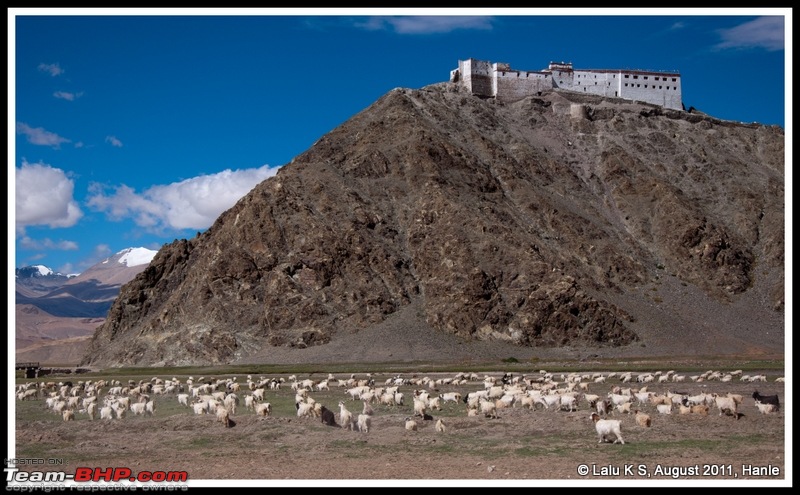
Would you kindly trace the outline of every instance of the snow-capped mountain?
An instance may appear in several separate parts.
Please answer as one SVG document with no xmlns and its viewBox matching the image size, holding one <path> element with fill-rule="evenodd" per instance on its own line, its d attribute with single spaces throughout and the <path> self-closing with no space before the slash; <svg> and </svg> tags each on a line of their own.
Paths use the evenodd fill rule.
<svg viewBox="0 0 800 495">
<path fill-rule="evenodd" d="M 52 277 L 68 277 L 76 276 L 76 274 L 67 275 L 59 273 L 44 265 L 32 265 L 27 267 L 17 268 L 15 271 L 16 278 L 29 278 Z"/>
<path fill-rule="evenodd" d="M 83 347 L 95 328 L 103 322 L 112 303 L 119 293 L 122 286 L 135 278 L 137 274 L 146 269 L 158 251 L 138 247 L 125 249 L 94 265 L 77 275 L 62 275 L 43 265 L 34 265 L 16 269 L 16 346 L 19 359 L 37 361 L 68 362 L 76 351 L 75 345 Z M 58 340 L 64 340 L 63 351 L 68 352 L 68 356 L 59 350 Z"/>
<path fill-rule="evenodd" d="M 68 282 L 70 284 L 78 284 L 85 281 L 91 280 L 95 280 L 105 285 L 121 285 L 131 280 L 140 272 L 144 270 L 155 256 L 157 251 L 152 250 L 140 247 L 128 248 L 118 252 L 112 256 L 94 265 L 83 272 L 78 276 Z"/>
<path fill-rule="evenodd" d="M 157 252 L 152 250 L 140 247 L 135 248 L 128 248 L 119 252 L 113 257 L 109 258 L 102 262 L 102 264 L 114 263 L 113 262 L 115 258 L 117 263 L 126 265 L 128 267 L 132 267 L 149 264 L 155 256 Z"/>
</svg>

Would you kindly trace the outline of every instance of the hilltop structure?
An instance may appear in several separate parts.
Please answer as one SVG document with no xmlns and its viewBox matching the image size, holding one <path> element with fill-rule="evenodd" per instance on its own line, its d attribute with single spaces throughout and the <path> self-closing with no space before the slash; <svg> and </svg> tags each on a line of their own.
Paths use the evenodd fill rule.
<svg viewBox="0 0 800 495">
<path fill-rule="evenodd" d="M 466 60 L 459 60 L 458 67 L 450 72 L 450 82 L 459 83 L 474 94 L 489 97 L 493 97 L 500 101 L 508 102 L 555 89 L 633 100 L 655 104 L 671 109 L 683 109 L 681 93 L 681 80 L 680 73 L 638 70 L 600 69 L 574 69 L 571 62 L 550 63 L 547 69 L 539 71 L 527 71 L 512 69 L 508 63 L 495 63 L 470 58 Z"/>
</svg>

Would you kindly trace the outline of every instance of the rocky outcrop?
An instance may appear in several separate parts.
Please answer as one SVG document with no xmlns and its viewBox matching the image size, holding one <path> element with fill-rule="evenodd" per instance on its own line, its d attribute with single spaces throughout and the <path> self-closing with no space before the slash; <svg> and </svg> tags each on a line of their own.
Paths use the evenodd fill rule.
<svg viewBox="0 0 800 495">
<path fill-rule="evenodd" d="M 123 288 L 104 325 L 97 330 L 83 363 L 92 365 L 203 364 L 227 363 L 253 355 L 266 346 L 306 347 L 324 345 L 344 335 L 371 329 L 413 302 L 422 308 L 419 317 L 432 331 L 452 334 L 467 340 L 498 340 L 522 346 L 627 346 L 636 344 L 635 317 L 617 301 L 667 273 L 723 304 L 732 304 L 756 285 L 755 267 L 768 270 L 773 285 L 783 285 L 784 189 L 783 129 L 727 123 L 685 112 L 656 110 L 651 106 L 555 92 L 506 104 L 465 94 L 457 85 L 444 83 L 416 90 L 395 89 L 324 137 L 220 216 L 205 233 L 163 247 L 148 268 Z M 772 286 L 769 306 L 781 312 L 783 294 Z M 581 104 L 580 119 L 571 116 L 571 104 Z"/>
</svg>

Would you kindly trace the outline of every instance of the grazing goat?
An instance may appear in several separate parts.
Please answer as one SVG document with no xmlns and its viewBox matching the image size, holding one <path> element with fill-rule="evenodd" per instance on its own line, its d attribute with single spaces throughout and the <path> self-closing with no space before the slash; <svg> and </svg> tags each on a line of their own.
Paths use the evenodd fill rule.
<svg viewBox="0 0 800 495">
<path fill-rule="evenodd" d="M 734 416 L 738 421 L 739 415 L 738 417 L 737 405 L 736 401 L 732 398 L 728 397 L 716 396 L 715 401 L 716 405 L 719 410 L 719 415 L 722 416 L 724 412 L 724 414 Z"/>
<path fill-rule="evenodd" d="M 758 403 L 766 404 L 770 404 L 774 405 L 776 412 L 780 410 L 780 404 L 779 400 L 778 395 L 772 395 L 764 396 L 759 394 L 757 390 L 752 395 L 753 399 Z"/>
<path fill-rule="evenodd" d="M 435 425 L 435 431 L 438 432 L 444 433 L 446 430 L 446 426 L 444 422 L 440 417 L 436 422 Z"/>
<path fill-rule="evenodd" d="M 497 415 L 496 404 L 490 401 L 482 400 L 480 403 L 480 409 L 484 416 L 490 418 L 496 419 L 500 417 Z"/>
<path fill-rule="evenodd" d="M 255 415 L 263 417 L 267 417 L 271 415 L 271 404 L 268 402 L 264 402 L 262 403 L 258 403 L 255 407 Z"/>
<path fill-rule="evenodd" d="M 598 414 L 607 415 L 611 409 L 611 402 L 608 400 L 598 400 L 595 405 L 596 413 Z"/>
<path fill-rule="evenodd" d="M 296 413 L 297 417 L 311 417 L 315 415 L 314 410 L 314 403 L 304 402 L 296 402 L 296 408 L 297 412 Z"/>
<path fill-rule="evenodd" d="M 668 403 L 670 404 L 658 404 L 656 407 L 659 414 L 671 414 L 672 408 L 672 403 Z"/>
<path fill-rule="evenodd" d="M 649 427 L 653 424 L 650 416 L 637 410 L 634 411 L 635 419 L 637 424 L 643 427 Z"/>
<path fill-rule="evenodd" d="M 762 403 L 756 400 L 755 404 L 761 414 L 770 414 L 776 412 L 777 410 L 776 406 L 774 404 L 766 403 Z"/>
<path fill-rule="evenodd" d="M 632 413 L 631 412 L 631 402 L 625 402 L 627 403 L 620 404 L 616 406 L 616 410 L 621 413 L 628 414 Z"/>
<path fill-rule="evenodd" d="M 405 419 L 405 429 L 408 431 L 416 431 L 418 430 L 418 426 L 416 420 L 412 419 L 414 418 L 407 417 Z"/>
<path fill-rule="evenodd" d="M 590 417 L 595 424 L 595 427 L 599 437 L 599 443 L 603 443 L 613 435 L 615 437 L 613 441 L 614 445 L 618 442 L 622 444 L 625 443 L 621 435 L 621 423 L 619 420 L 601 419 L 597 413 L 592 413 Z"/>
<path fill-rule="evenodd" d="M 108 406 L 104 406 L 100 411 L 100 415 L 101 419 L 106 419 L 110 420 L 113 419 L 113 411 L 112 407 Z"/>
<path fill-rule="evenodd" d="M 443 403 L 449 402 L 453 402 L 458 403 L 462 399 L 462 395 L 457 392 L 450 392 L 444 393 L 439 395 L 439 396 Z"/>
<path fill-rule="evenodd" d="M 216 410 L 216 419 L 220 422 L 227 428 L 231 427 L 231 424 L 229 412 L 225 407 L 218 407 Z"/>
</svg>

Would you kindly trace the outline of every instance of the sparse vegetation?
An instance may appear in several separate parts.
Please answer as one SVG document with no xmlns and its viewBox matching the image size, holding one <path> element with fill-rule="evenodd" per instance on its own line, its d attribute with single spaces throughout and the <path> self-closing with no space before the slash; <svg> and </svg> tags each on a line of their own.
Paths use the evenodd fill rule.
<svg viewBox="0 0 800 495">
<path fill-rule="evenodd" d="M 744 416 L 738 421 L 711 413 L 708 417 L 654 416 L 653 428 L 637 428 L 632 418 L 622 415 L 625 445 L 597 444 L 585 402 L 574 412 L 516 407 L 499 409 L 499 419 L 465 416 L 465 403 L 445 403 L 442 410 L 429 411 L 436 418 L 444 418 L 448 426 L 447 433 L 435 433 L 432 422 L 418 418 L 419 432 L 406 432 L 403 418 L 413 415 L 411 400 L 402 406 L 374 405 L 373 429 L 367 434 L 325 426 L 316 419 L 297 418 L 293 390 L 286 384 L 278 391 L 268 391 L 265 400 L 274 405 L 271 417 L 259 418 L 239 404 L 232 428 L 226 429 L 210 415 L 195 415 L 172 396 L 157 396 L 156 416 L 129 416 L 122 420 L 89 420 L 84 413 L 78 413 L 74 422 L 64 423 L 60 417 L 43 409 L 42 400 L 15 402 L 17 430 L 17 455 L 39 458 L 61 458 L 90 465 L 131 464 L 140 469 L 188 469 L 193 479 L 301 479 L 468 478 L 556 479 L 574 476 L 575 465 L 582 462 L 653 463 L 680 465 L 691 463 L 729 463 L 739 459 L 782 465 L 784 429 L 783 416 L 760 416 L 751 402 L 743 405 Z M 500 363 L 490 370 L 473 370 L 481 376 L 488 373 L 498 378 L 513 365 L 513 374 L 537 375 L 542 367 L 556 376 L 576 372 L 647 371 L 672 369 L 685 374 L 712 369 L 742 369 L 744 373 L 765 373 L 769 381 L 758 386 L 763 393 L 783 393 L 783 384 L 773 380 L 784 373 L 781 361 L 741 360 L 653 361 L 608 362 L 599 359 L 591 362 L 543 363 L 528 372 L 524 363 Z M 423 366 L 402 370 L 386 365 L 375 365 L 370 372 L 378 387 L 395 375 L 439 378 L 453 375 L 455 370 L 434 373 Z M 113 370 L 113 375 L 94 374 L 92 378 L 146 381 L 153 377 L 178 377 L 182 382 L 190 375 L 170 370 Z M 340 399 L 353 411 L 360 410 L 362 404 L 347 397 L 342 387 L 334 386 L 329 390 L 309 394 L 317 401 L 334 410 Z M 231 367 L 192 369 L 191 376 L 211 379 L 236 377 L 243 384 L 247 375 L 230 373 Z M 737 381 L 727 383 L 707 382 L 702 390 L 723 390 L 747 395 L 753 385 Z M 458 390 L 463 393 L 484 389 L 480 380 L 456 387 L 441 385 L 436 391 Z M 303 380 L 311 374 L 288 370 L 280 373 L 253 374 L 259 377 L 296 375 Z M 589 383 L 589 392 L 605 393 L 612 383 Z M 652 384 L 651 390 L 665 392 L 674 384 Z M 680 388 L 690 391 L 701 390 L 698 383 L 683 383 Z M 326 377 L 328 372 L 315 367 L 316 380 Z M 404 386 L 400 389 L 408 396 L 418 387 Z M 344 380 L 352 373 L 342 371 L 333 373 Z M 366 370 L 355 375 L 365 378 Z"/>
</svg>

